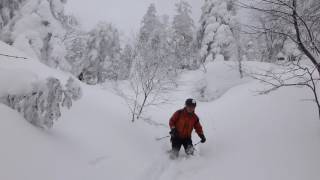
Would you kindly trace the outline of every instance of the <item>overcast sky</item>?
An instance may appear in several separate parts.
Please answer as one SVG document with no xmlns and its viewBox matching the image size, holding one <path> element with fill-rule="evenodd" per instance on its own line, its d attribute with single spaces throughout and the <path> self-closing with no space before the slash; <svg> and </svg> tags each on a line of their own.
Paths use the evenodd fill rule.
<svg viewBox="0 0 320 180">
<path fill-rule="evenodd" d="M 141 20 L 147 9 L 150 3 L 155 3 L 158 11 L 159 15 L 167 14 L 171 16 L 174 15 L 174 9 L 175 11 L 174 3 L 180 0 L 68 0 L 66 8 L 67 12 L 72 14 L 79 18 L 82 24 L 86 29 L 90 29 L 100 21 L 105 21 L 113 23 L 117 27 L 127 36 L 137 31 L 140 25 Z M 192 16 L 197 24 L 201 13 L 201 7 L 203 3 L 203 0 L 186 0 L 191 4 L 193 13 Z"/>
</svg>

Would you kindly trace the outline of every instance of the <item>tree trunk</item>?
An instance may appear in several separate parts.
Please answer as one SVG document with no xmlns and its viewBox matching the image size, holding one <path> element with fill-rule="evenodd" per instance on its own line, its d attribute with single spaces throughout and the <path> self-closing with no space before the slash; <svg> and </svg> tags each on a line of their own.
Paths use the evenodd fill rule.
<svg viewBox="0 0 320 180">
<path fill-rule="evenodd" d="M 293 12 L 292 16 L 294 21 L 294 26 L 296 34 L 296 38 L 297 38 L 298 45 L 301 50 L 310 60 L 316 68 L 319 75 L 320 75 L 320 65 L 317 61 L 316 59 L 312 54 L 306 47 L 302 41 L 301 37 L 301 33 L 299 27 L 298 21 L 297 6 L 297 0 L 293 0 Z M 308 28 L 307 26 L 306 28 Z"/>
<path fill-rule="evenodd" d="M 143 102 L 140 108 L 139 112 L 137 116 L 137 119 L 140 119 L 143 109 L 147 100 L 148 96 L 149 95 L 145 94 Z"/>
</svg>

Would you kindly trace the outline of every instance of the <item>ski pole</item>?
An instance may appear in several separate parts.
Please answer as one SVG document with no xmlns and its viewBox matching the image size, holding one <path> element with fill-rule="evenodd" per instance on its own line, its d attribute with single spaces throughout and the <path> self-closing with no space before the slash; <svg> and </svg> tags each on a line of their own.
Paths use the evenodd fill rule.
<svg viewBox="0 0 320 180">
<path fill-rule="evenodd" d="M 158 141 L 171 137 L 169 134 L 168 136 L 160 137 L 161 138 L 156 138 L 157 142 Z"/>
</svg>

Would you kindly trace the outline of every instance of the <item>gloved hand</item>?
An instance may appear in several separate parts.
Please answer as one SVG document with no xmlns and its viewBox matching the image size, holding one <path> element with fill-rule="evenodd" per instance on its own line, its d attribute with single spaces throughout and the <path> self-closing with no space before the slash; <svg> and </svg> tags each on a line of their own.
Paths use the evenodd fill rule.
<svg viewBox="0 0 320 180">
<path fill-rule="evenodd" d="M 176 128 L 172 128 L 170 132 L 168 133 L 172 136 L 170 137 L 176 137 L 177 135 L 177 129 Z"/>
<path fill-rule="evenodd" d="M 201 138 L 201 143 L 205 143 L 206 141 L 206 137 L 202 134 L 198 136 Z"/>
</svg>

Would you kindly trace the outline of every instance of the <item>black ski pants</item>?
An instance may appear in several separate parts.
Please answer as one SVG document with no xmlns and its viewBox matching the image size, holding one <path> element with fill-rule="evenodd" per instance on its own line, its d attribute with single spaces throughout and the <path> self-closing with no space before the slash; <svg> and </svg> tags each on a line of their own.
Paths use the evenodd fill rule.
<svg viewBox="0 0 320 180">
<path fill-rule="evenodd" d="M 194 149 L 193 145 L 192 140 L 191 138 L 183 139 L 182 139 L 178 137 L 172 137 L 171 139 L 172 147 L 172 151 L 177 157 L 181 148 L 181 146 L 183 146 L 186 154 L 189 155 L 193 155 L 194 151 Z"/>
</svg>

